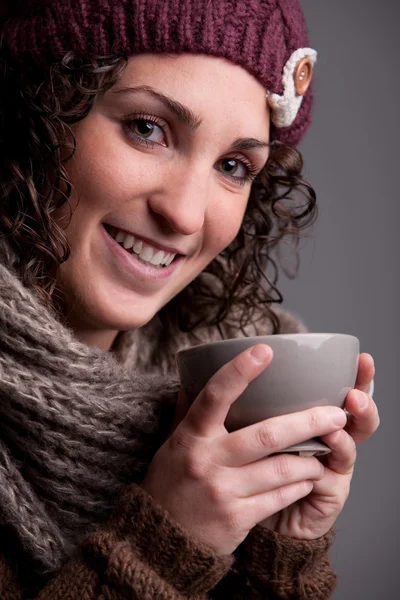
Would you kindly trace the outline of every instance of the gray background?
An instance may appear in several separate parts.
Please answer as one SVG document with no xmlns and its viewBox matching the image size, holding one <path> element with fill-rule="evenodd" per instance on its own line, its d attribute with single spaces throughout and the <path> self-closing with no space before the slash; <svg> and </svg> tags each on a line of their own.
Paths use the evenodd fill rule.
<svg viewBox="0 0 400 600">
<path fill-rule="evenodd" d="M 337 535 L 331 554 L 333 564 L 339 578 L 338 587 L 333 597 L 337 600 L 391 600 L 399 597 L 398 555 L 399 523 L 398 475 L 400 459 L 398 433 L 399 410 L 397 376 L 400 367 L 398 350 L 399 254 L 399 198 L 397 180 L 399 176 L 400 45 L 399 41 L 400 3 L 395 0 L 301 0 L 309 26 L 311 45 L 319 51 L 319 58 L 314 80 L 315 104 L 313 124 L 301 146 L 306 162 L 306 177 L 317 191 L 320 215 L 306 240 L 301 241 L 299 277 L 293 281 L 281 275 L 278 285 L 284 296 L 284 306 L 302 318 L 311 331 L 351 333 L 360 338 L 362 350 L 373 354 L 377 370 L 374 397 L 380 409 L 381 425 L 375 436 L 359 447 L 357 463 L 350 496 L 337 523 Z"/>
<path fill-rule="evenodd" d="M 363 350 L 374 355 L 377 369 L 375 399 L 380 409 L 382 424 L 374 437 L 360 447 L 351 494 L 337 524 L 337 537 L 330 556 L 340 579 L 334 600 L 393 600 L 399 597 L 396 554 L 399 534 L 398 494 L 399 444 L 397 436 L 399 416 L 397 373 L 399 367 L 398 332 L 399 273 L 398 269 L 399 239 L 396 231 L 399 224 L 399 204 L 396 180 L 400 173 L 398 158 L 400 94 L 399 37 L 400 8 L 397 0 L 301 0 L 309 26 L 311 45 L 319 51 L 319 58 L 314 80 L 316 98 L 313 125 L 301 147 L 306 160 L 306 176 L 318 192 L 320 217 L 301 247 L 301 266 L 299 276 L 294 282 L 281 276 L 279 287 L 284 294 L 284 306 L 300 316 L 311 331 L 347 332 L 359 336 Z"/>
</svg>

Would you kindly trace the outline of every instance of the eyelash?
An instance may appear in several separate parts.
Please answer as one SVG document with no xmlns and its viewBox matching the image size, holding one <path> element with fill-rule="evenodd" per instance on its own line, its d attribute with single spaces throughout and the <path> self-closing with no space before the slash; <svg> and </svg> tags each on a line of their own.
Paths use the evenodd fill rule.
<svg viewBox="0 0 400 600">
<path fill-rule="evenodd" d="M 157 125 L 163 132 L 165 134 L 166 127 L 166 123 L 162 121 L 157 117 L 153 115 L 148 115 L 143 113 L 139 113 L 134 115 L 127 115 L 123 117 L 123 124 L 126 129 L 128 129 L 129 135 L 135 139 L 139 143 L 146 145 L 144 146 L 153 147 L 159 144 L 141 137 L 133 132 L 132 129 L 133 125 L 139 121 L 145 121 Z"/>
<path fill-rule="evenodd" d="M 222 174 L 237 182 L 241 185 L 244 186 L 246 183 L 254 181 L 259 173 L 259 169 L 246 159 L 245 159 L 240 155 L 232 155 L 220 160 L 232 159 L 236 160 L 242 163 L 246 168 L 248 173 L 247 176 L 241 177 L 237 177 L 231 176 L 227 174 Z"/>
<path fill-rule="evenodd" d="M 139 121 L 145 121 L 157 125 L 163 132 L 165 135 L 166 123 L 154 115 L 149 115 L 142 113 L 133 115 L 125 115 L 122 122 L 124 129 L 126 129 L 129 136 L 135 140 L 135 142 L 143 145 L 147 147 L 154 147 L 158 145 L 157 142 L 152 141 L 135 134 L 132 129 L 133 125 Z M 249 161 L 242 156 L 234 155 L 230 155 L 220 160 L 234 159 L 239 161 L 246 167 L 248 174 L 243 177 L 237 177 L 218 171 L 224 176 L 234 181 L 241 186 L 245 185 L 249 182 L 253 182 L 259 173 L 259 169 Z"/>
</svg>

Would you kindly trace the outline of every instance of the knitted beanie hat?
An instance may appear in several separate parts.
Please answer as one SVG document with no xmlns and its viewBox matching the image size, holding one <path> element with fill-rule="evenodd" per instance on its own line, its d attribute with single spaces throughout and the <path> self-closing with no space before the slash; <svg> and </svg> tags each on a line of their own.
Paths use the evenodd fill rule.
<svg viewBox="0 0 400 600">
<path fill-rule="evenodd" d="M 243 67 L 260 81 L 265 88 L 271 112 L 272 138 L 296 145 L 311 121 L 312 94 L 310 84 L 317 53 L 308 47 L 307 30 L 298 0 L 11 0 L 8 19 L 3 32 L 3 52 L 18 62 L 34 62 L 44 66 L 61 59 L 66 52 L 129 56 L 140 53 L 188 53 L 205 54 L 225 58 Z"/>
</svg>

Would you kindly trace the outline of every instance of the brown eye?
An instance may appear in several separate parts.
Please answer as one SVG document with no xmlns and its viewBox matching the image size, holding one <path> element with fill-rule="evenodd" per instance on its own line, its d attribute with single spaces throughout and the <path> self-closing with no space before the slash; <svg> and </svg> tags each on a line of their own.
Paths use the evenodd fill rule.
<svg viewBox="0 0 400 600">
<path fill-rule="evenodd" d="M 259 169 L 249 162 L 244 158 L 227 157 L 220 160 L 215 164 L 215 168 L 223 175 L 241 186 L 254 180 L 258 176 Z"/>
<path fill-rule="evenodd" d="M 134 134 L 135 133 L 140 136 L 146 138 L 151 136 L 154 131 L 155 127 L 155 125 L 154 124 L 148 121 L 142 120 L 137 120 L 133 125 L 132 130 L 133 128 Z"/>
<path fill-rule="evenodd" d="M 224 159 L 220 161 L 220 170 L 229 175 L 233 175 L 236 174 L 240 164 L 237 160 L 227 158 L 229 159 Z"/>
<path fill-rule="evenodd" d="M 157 145 L 162 146 L 166 146 L 165 127 L 153 118 L 139 117 L 135 118 L 126 118 L 123 122 L 123 126 L 130 136 L 135 142 L 144 144 L 147 146 L 152 146 Z"/>
<path fill-rule="evenodd" d="M 234 158 L 225 158 L 220 160 L 218 164 L 218 169 L 225 175 L 230 176 L 235 179 L 239 180 L 248 177 L 250 168 L 241 161 Z"/>
</svg>

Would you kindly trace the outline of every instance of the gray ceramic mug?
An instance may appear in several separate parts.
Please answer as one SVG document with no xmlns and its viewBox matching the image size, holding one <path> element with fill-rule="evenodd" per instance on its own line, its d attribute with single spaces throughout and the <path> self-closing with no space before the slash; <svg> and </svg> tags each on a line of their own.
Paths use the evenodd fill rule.
<svg viewBox="0 0 400 600">
<path fill-rule="evenodd" d="M 274 354 L 272 361 L 260 375 L 248 385 L 246 389 L 231 406 L 225 422 L 228 431 L 232 431 L 269 418 L 308 409 L 317 406 L 333 405 L 343 408 L 347 394 L 355 385 L 358 369 L 360 345 L 358 338 L 351 335 L 331 333 L 303 333 L 299 334 L 285 334 L 232 339 L 198 345 L 177 353 L 177 360 L 181 381 L 189 400 L 193 402 L 209 380 L 221 367 L 247 348 L 260 343 L 268 344 L 272 349 Z M 290 447 L 284 452 L 298 452 L 304 455 L 322 455 L 331 452 L 330 448 L 317 437 Z"/>
</svg>

